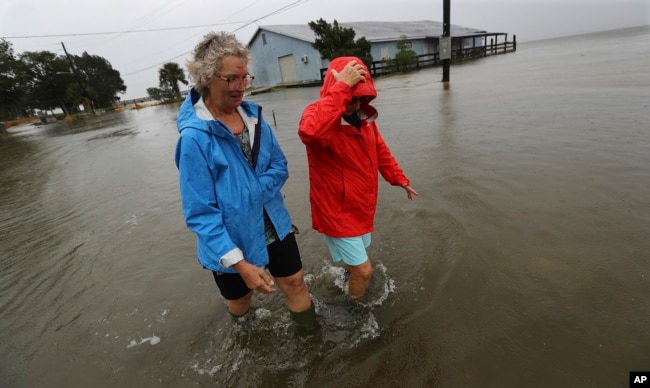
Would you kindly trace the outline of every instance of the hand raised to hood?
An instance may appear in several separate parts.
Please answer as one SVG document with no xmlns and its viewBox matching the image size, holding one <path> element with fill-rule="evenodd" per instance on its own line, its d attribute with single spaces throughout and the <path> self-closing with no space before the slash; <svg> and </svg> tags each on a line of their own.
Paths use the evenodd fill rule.
<svg viewBox="0 0 650 388">
<path fill-rule="evenodd" d="M 360 82 L 365 82 L 366 71 L 363 65 L 356 62 L 356 60 L 352 60 L 347 63 L 345 67 L 339 73 L 335 69 L 331 69 L 332 74 L 336 80 L 346 83 L 350 87 L 354 86 Z"/>
</svg>

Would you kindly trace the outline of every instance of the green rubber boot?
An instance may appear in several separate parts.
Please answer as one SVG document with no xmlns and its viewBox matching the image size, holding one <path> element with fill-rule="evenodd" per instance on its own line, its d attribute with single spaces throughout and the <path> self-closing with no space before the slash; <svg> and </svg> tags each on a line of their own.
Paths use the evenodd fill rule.
<svg viewBox="0 0 650 388">
<path fill-rule="evenodd" d="M 317 317 L 314 304 L 312 303 L 309 309 L 301 312 L 296 312 L 290 311 L 291 319 L 295 322 L 298 333 L 303 334 L 310 334 L 316 331 L 319 326 L 317 321 Z"/>
</svg>

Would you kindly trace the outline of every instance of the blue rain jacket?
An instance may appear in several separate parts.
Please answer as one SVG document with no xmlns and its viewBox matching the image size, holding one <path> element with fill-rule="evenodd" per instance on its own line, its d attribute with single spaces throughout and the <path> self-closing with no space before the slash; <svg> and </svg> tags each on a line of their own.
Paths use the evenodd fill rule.
<svg viewBox="0 0 650 388">
<path fill-rule="evenodd" d="M 179 110 L 177 125 L 180 135 L 176 148 L 175 161 L 178 168 L 183 212 L 187 226 L 197 237 L 197 248 L 198 260 L 204 268 L 217 272 L 236 273 L 234 269 L 220 266 L 220 258 L 237 247 L 242 250 L 246 261 L 261 268 L 268 264 L 263 215 L 265 209 L 279 237 L 282 241 L 291 230 L 291 221 L 280 190 L 288 178 L 287 161 L 270 126 L 261 116 L 261 107 L 255 103 L 244 101 L 240 107 L 249 130 L 255 128 L 255 139 L 253 149 L 254 169 L 249 163 L 242 151 L 238 140 L 220 120 L 202 120 L 195 114 L 194 105 L 201 97 L 193 88 Z"/>
</svg>

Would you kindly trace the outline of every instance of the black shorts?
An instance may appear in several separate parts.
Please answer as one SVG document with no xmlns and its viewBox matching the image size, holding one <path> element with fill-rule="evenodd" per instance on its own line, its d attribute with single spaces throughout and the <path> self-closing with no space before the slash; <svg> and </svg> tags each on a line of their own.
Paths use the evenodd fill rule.
<svg viewBox="0 0 650 388">
<path fill-rule="evenodd" d="M 267 246 L 267 250 L 269 258 L 269 262 L 266 268 L 273 277 L 285 277 L 293 275 L 302 269 L 302 264 L 300 255 L 294 233 L 289 233 L 283 241 L 277 240 Z M 240 274 L 236 273 L 222 273 L 213 271 L 213 275 L 217 285 L 223 297 L 228 300 L 234 300 L 242 298 L 251 291 L 247 286 Z"/>
</svg>

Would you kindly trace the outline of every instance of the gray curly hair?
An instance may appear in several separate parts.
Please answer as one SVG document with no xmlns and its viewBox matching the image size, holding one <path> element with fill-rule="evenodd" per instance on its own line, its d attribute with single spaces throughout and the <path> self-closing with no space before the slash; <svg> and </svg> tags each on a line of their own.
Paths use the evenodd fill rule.
<svg viewBox="0 0 650 388">
<path fill-rule="evenodd" d="M 228 56 L 235 56 L 240 58 L 247 63 L 249 62 L 249 50 L 241 43 L 240 43 L 234 34 L 227 32 L 209 32 L 195 47 L 191 59 L 187 61 L 188 72 L 190 79 L 194 82 L 196 90 L 202 95 L 207 92 L 207 85 L 216 74 L 217 70 L 221 67 L 223 59 Z"/>
</svg>

